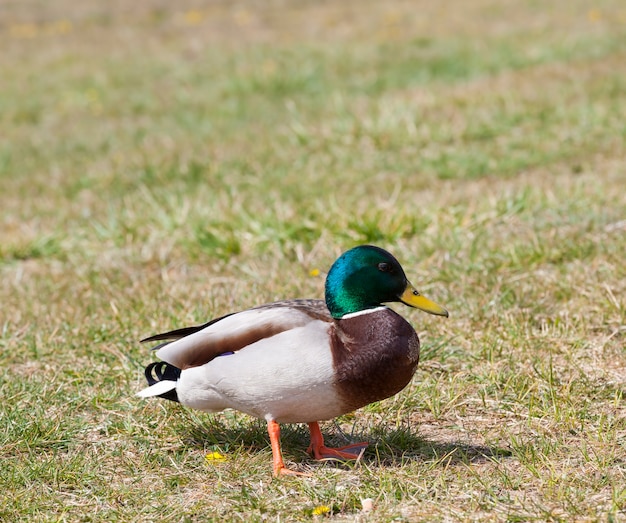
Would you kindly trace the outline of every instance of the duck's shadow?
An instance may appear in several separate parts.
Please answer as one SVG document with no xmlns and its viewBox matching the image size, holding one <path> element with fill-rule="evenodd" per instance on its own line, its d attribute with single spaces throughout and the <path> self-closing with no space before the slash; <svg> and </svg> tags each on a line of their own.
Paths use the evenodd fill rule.
<svg viewBox="0 0 626 523">
<path fill-rule="evenodd" d="M 405 428 L 383 431 L 377 430 L 372 433 L 356 433 L 349 436 L 349 441 L 331 425 L 321 428 L 328 446 L 340 446 L 367 440 L 370 444 L 359 460 L 369 467 L 384 467 L 401 466 L 413 461 L 446 465 L 478 463 L 510 457 L 511 451 L 504 448 L 470 444 L 459 442 L 439 442 L 423 437 L 411 430 Z M 188 446 L 204 449 L 214 446 L 226 449 L 240 447 L 245 447 L 253 451 L 263 451 L 269 449 L 269 439 L 264 422 L 254 421 L 232 427 L 217 420 L 200 420 L 196 418 L 194 423 L 186 424 L 187 429 L 181 435 Z M 309 434 L 305 425 L 281 425 L 281 439 L 283 455 L 286 460 L 301 465 L 312 465 L 316 463 L 305 451 L 309 443 Z M 354 467 L 349 463 L 343 464 L 334 461 L 335 466 Z"/>
</svg>

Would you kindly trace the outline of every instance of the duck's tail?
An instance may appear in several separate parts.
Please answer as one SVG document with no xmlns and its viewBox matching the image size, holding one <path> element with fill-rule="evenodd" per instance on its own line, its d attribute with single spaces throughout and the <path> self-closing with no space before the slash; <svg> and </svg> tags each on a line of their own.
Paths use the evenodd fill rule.
<svg viewBox="0 0 626 523">
<path fill-rule="evenodd" d="M 145 370 L 145 375 L 148 382 L 149 386 L 137 393 L 137 396 L 145 398 L 154 396 L 159 397 L 173 401 L 179 402 L 176 390 L 176 385 L 181 373 L 180 369 L 161 360 L 160 362 L 154 362 L 147 366 Z"/>
</svg>

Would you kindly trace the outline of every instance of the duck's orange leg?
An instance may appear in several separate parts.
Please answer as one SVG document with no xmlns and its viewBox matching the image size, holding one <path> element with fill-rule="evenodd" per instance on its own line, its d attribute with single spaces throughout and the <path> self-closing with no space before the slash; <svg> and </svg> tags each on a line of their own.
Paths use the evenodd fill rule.
<svg viewBox="0 0 626 523">
<path fill-rule="evenodd" d="M 308 424 L 311 436 L 311 443 L 306 452 L 313 454 L 313 457 L 318 460 L 327 459 L 353 460 L 359 458 L 363 451 L 368 445 L 367 441 L 337 448 L 330 448 L 325 446 L 323 437 L 318 422 L 312 422 Z"/>
<path fill-rule="evenodd" d="M 267 423 L 273 457 L 273 472 L 276 477 L 283 475 L 306 475 L 306 474 L 291 470 L 286 467 L 283 460 L 282 455 L 280 441 L 280 425 L 274 420 L 269 420 Z"/>
</svg>

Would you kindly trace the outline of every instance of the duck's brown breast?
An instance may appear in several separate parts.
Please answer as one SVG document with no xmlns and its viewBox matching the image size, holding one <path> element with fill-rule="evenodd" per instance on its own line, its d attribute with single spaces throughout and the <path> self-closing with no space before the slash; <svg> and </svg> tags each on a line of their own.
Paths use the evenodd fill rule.
<svg viewBox="0 0 626 523">
<path fill-rule="evenodd" d="M 419 339 L 413 327 L 402 317 L 390 309 L 386 308 L 334 321 L 330 329 L 331 347 L 336 378 L 335 387 L 344 404 L 346 413 L 373 402 L 387 398 L 402 390 L 410 381 L 416 369 L 419 359 Z"/>
</svg>

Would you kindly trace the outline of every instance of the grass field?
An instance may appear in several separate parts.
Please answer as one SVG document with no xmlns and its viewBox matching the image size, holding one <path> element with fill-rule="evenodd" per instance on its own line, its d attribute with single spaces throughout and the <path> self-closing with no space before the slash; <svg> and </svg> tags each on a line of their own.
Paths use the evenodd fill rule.
<svg viewBox="0 0 626 523">
<path fill-rule="evenodd" d="M 84 2 L 23 0 L 0 4 L 0 520 L 5 521 L 473 521 L 626 521 L 626 7 L 621 0 L 481 1 L 211 2 Z M 316 463 L 305 454 L 308 433 L 302 425 L 282 428 L 286 462 L 311 477 L 272 479 L 269 443 L 264 423 L 234 412 L 211 416 L 161 401 L 143 401 L 133 395 L 143 387 L 143 366 L 154 358 L 139 338 L 277 299 L 323 296 L 324 273 L 340 252 L 359 243 L 376 243 L 397 255 L 415 285 L 452 312 L 447 320 L 402 308 L 421 336 L 424 356 L 413 382 L 400 395 L 322 425 L 331 445 L 366 439 L 372 443 L 359 464 Z M 373 499 L 373 511 L 362 510 L 365 498 Z"/>
</svg>

